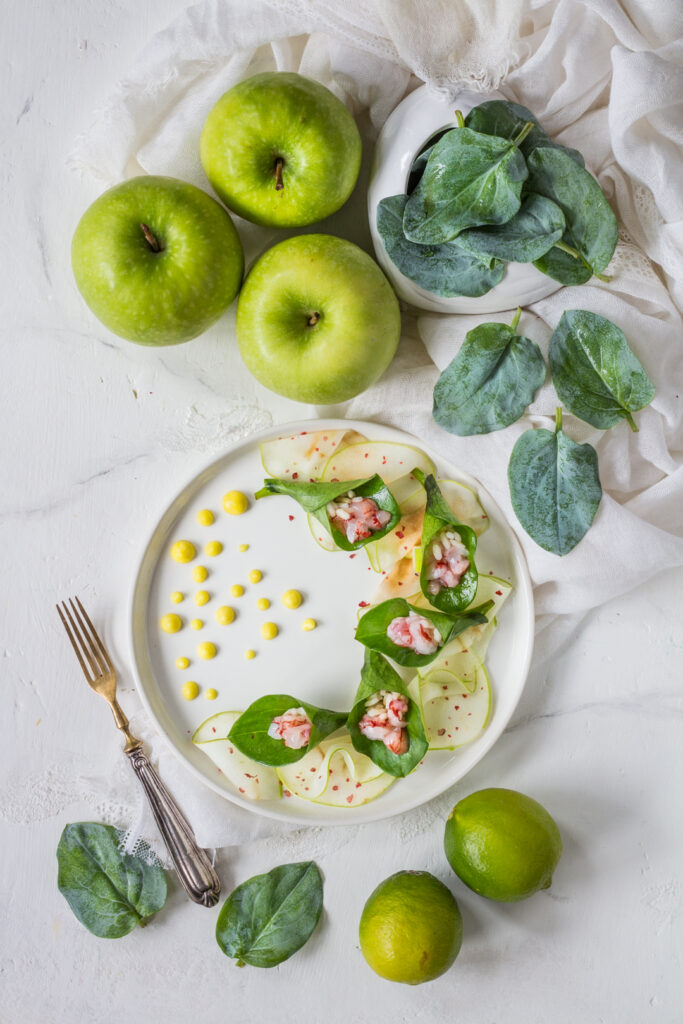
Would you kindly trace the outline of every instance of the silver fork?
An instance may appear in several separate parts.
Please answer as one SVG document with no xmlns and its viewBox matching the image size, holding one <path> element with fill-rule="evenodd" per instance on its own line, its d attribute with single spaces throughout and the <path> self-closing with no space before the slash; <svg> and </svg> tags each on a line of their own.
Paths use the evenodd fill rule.
<svg viewBox="0 0 683 1024">
<path fill-rule="evenodd" d="M 91 688 L 109 703 L 117 726 L 123 733 L 126 743 L 123 749 L 148 798 L 155 820 L 167 847 L 182 885 L 192 900 L 207 907 L 215 906 L 220 893 L 220 881 L 205 850 L 199 847 L 191 827 L 159 777 L 142 748 L 142 742 L 130 732 L 129 723 L 116 698 L 116 672 L 108 653 L 78 597 L 56 607 L 87 681 Z"/>
</svg>

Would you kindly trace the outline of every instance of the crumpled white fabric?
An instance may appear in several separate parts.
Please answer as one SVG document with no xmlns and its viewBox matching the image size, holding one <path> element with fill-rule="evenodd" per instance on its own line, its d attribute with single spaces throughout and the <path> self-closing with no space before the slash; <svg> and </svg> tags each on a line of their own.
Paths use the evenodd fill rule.
<svg viewBox="0 0 683 1024">
<path fill-rule="evenodd" d="M 597 447 L 604 497 L 593 527 L 573 552 L 561 559 L 542 551 L 518 529 L 534 582 L 538 616 L 537 659 L 549 656 L 587 610 L 631 588 L 663 568 L 683 563 L 683 336 L 680 313 L 683 298 L 683 5 L 645 0 L 409 0 L 203 0 L 154 37 L 75 146 L 71 163 L 109 185 L 131 175 L 147 172 L 174 175 L 207 188 L 198 155 L 200 130 L 211 106 L 234 82 L 263 69 L 297 70 L 326 84 L 357 116 L 367 146 L 403 95 L 423 81 L 436 90 L 454 93 L 458 88 L 495 89 L 530 108 L 554 137 L 581 150 L 618 214 L 622 238 L 609 270 L 613 281 L 563 289 L 524 311 L 520 329 L 540 343 L 543 352 L 564 308 L 591 308 L 619 324 L 658 388 L 652 405 L 636 415 L 637 435 L 624 422 L 604 433 L 565 414 L 566 432 Z M 456 438 L 442 431 L 431 419 L 431 395 L 437 376 L 456 354 L 466 331 L 481 322 L 506 316 L 469 317 L 422 314 L 416 324 L 428 356 L 417 339 L 404 339 L 398 358 L 380 383 L 345 407 L 349 416 L 391 422 L 415 434 L 483 481 L 515 525 L 506 484 L 507 461 L 516 437 L 531 425 L 551 426 L 557 399 L 549 379 L 522 420 L 503 431 L 477 438 Z M 180 798 L 204 845 L 226 845 L 277 830 L 278 825 L 230 809 L 169 759 L 159 738 L 147 733 L 165 777 Z M 237 220 L 248 255 L 270 243 L 277 234 Z"/>
</svg>

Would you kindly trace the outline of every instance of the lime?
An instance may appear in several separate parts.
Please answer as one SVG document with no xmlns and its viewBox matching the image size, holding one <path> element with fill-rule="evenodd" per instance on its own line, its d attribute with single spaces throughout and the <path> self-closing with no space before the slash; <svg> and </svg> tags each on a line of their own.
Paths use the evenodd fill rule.
<svg viewBox="0 0 683 1024">
<path fill-rule="evenodd" d="M 562 844 L 559 830 L 553 819 L 539 803 L 524 794 L 504 788 L 490 788 L 473 793 L 456 804 L 446 822 L 444 844 L 446 856 L 453 870 L 465 884 L 482 896 L 502 902 L 518 901 L 550 886 L 553 872 L 561 856 Z"/>
<path fill-rule="evenodd" d="M 462 918 L 456 901 L 449 888 L 427 871 L 400 871 L 381 882 L 367 900 L 361 917 L 359 932 L 361 950 L 369 966 L 379 975 L 387 980 L 414 985 L 433 980 L 445 972 L 455 961 L 462 943 Z"/>
</svg>

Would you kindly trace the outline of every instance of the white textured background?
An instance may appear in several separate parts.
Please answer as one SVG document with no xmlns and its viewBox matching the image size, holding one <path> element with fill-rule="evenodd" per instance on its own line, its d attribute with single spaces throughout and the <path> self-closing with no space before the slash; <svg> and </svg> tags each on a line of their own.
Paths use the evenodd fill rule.
<svg viewBox="0 0 683 1024">
<path fill-rule="evenodd" d="M 143 41 L 183 8 L 182 0 L 37 1 L 4 0 L 0 71 L 2 245 L 0 252 L 2 368 L 0 534 L 0 681 L 3 691 L 0 803 L 0 1021 L 15 1024 L 131 1022 L 240 1021 L 456 1021 L 460 1024 L 573 1024 L 583 1022 L 680 1024 L 683 1017 L 683 851 L 681 670 L 683 666 L 682 573 L 668 573 L 590 617 L 538 685 L 527 689 L 509 730 L 482 764 L 451 794 L 415 817 L 329 834 L 314 830 L 223 851 L 218 861 L 225 888 L 285 860 L 317 857 L 325 875 L 325 918 L 314 938 L 296 958 L 273 971 L 238 970 L 220 952 L 212 937 L 216 913 L 191 906 L 174 887 L 166 908 L 151 925 L 119 941 L 96 940 L 78 925 L 56 888 L 55 846 L 64 823 L 93 816 L 99 751 L 118 743 L 107 709 L 85 689 L 53 608 L 56 599 L 78 591 L 98 620 L 112 623 L 106 637 L 125 660 L 124 610 L 141 538 L 178 483 L 228 441 L 253 428 L 302 415 L 302 408 L 264 392 L 243 370 L 231 342 L 229 316 L 207 336 L 175 350 L 149 351 L 114 340 L 86 312 L 72 285 L 67 251 L 75 222 L 96 191 L 65 169 L 65 153 L 114 79 L 122 74 Z M 551 890 L 515 907 L 478 900 L 451 875 L 440 850 L 443 818 L 457 796 L 486 785 L 511 785 L 539 798 L 559 821 L 566 848 Z M 464 912 L 465 942 L 456 966 L 438 982 L 415 990 L 382 982 L 368 970 L 357 949 L 357 923 L 364 900 L 377 882 L 400 868 L 427 868 L 452 885 Z M 132 706 L 130 677 L 122 670 L 122 704 Z"/>
</svg>

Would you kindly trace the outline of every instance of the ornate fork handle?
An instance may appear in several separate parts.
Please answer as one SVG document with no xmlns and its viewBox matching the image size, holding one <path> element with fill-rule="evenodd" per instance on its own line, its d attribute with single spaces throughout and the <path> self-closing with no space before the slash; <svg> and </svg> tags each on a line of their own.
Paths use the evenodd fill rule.
<svg viewBox="0 0 683 1024">
<path fill-rule="evenodd" d="M 220 891 L 220 882 L 205 850 L 199 847 L 189 824 L 161 780 L 141 746 L 124 750 L 135 773 L 142 784 L 150 804 L 156 822 L 171 856 L 182 885 L 191 899 L 207 907 L 212 907 L 218 902 Z"/>
</svg>

